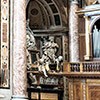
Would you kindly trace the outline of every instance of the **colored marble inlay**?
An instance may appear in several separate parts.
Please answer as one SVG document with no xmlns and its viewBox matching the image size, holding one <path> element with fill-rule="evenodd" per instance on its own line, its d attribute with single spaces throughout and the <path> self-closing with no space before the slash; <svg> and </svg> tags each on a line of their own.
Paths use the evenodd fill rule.
<svg viewBox="0 0 100 100">
<path fill-rule="evenodd" d="M 3 0 L 4 4 L 8 3 L 7 2 L 7 0 Z"/>
<path fill-rule="evenodd" d="M 2 18 L 3 20 L 7 20 L 7 14 L 8 16 L 7 9 L 7 5 L 4 5 L 2 8 Z"/>
<path fill-rule="evenodd" d="M 4 87 L 8 88 L 9 86 L 9 38 L 8 40 L 9 36 L 9 1 L 11 0 L 1 0 L 0 3 L 0 13 L 1 11 L 0 16 L 0 25 L 1 23 L 0 27 L 1 29 L 0 33 L 1 31 L 0 35 L 1 33 L 0 40 L 1 40 L 0 45 L 1 46 L 0 53 L 0 60 L 1 58 L 0 63 L 1 64 L 0 67 L 1 73 L 0 71 L 1 75 L 0 82 L 0 87 L 4 88 L 2 87 Z"/>
<path fill-rule="evenodd" d="M 7 24 L 5 23 L 3 23 L 3 42 L 7 42 Z"/>
<path fill-rule="evenodd" d="M 2 55 L 3 53 L 2 58 L 3 62 L 7 62 L 7 47 L 8 46 L 4 45 L 2 47 Z"/>
</svg>

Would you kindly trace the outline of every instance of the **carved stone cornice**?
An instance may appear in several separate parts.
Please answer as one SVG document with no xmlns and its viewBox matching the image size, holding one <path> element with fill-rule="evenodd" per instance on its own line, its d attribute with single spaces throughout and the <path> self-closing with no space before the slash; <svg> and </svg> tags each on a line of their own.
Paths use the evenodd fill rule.
<svg viewBox="0 0 100 100">
<path fill-rule="evenodd" d="M 81 79 L 85 78 L 89 78 L 92 79 L 90 78 L 95 79 L 100 79 L 100 72 L 82 72 L 84 73 L 80 72 L 64 72 L 60 73 L 58 72 L 52 73 L 54 72 L 48 72 L 48 74 L 47 72 L 48 76 L 53 76 L 60 77 L 64 76 L 68 78 L 79 78 L 79 79 L 83 78 Z M 27 71 L 27 73 L 33 73 L 35 75 L 44 76 L 43 73 L 42 73 L 38 71 Z"/>
</svg>

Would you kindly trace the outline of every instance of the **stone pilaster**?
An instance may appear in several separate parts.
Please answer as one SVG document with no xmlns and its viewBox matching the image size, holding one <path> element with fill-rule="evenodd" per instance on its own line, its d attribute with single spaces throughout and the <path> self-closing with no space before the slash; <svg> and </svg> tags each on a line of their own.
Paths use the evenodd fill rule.
<svg viewBox="0 0 100 100">
<path fill-rule="evenodd" d="M 14 28 L 13 39 L 14 37 L 13 42 L 13 83 L 12 81 L 13 85 L 13 93 L 12 100 L 28 100 L 27 97 L 27 79 L 26 64 L 26 0 L 14 0 L 14 26 L 13 26 Z"/>
<path fill-rule="evenodd" d="M 86 55 L 84 57 L 85 60 L 90 60 L 91 58 L 90 45 L 90 17 L 89 16 L 85 16 L 85 37 L 86 49 Z"/>
<path fill-rule="evenodd" d="M 78 35 L 78 14 L 77 16 L 76 12 L 78 9 L 78 4 L 77 0 L 73 0 L 70 5 L 69 18 L 69 41 L 70 45 L 69 43 L 70 47 L 69 46 L 70 54 L 70 62 L 75 62 L 79 61 L 79 48 Z"/>
<path fill-rule="evenodd" d="M 69 100 L 74 100 L 74 91 L 73 93 L 74 88 L 73 79 L 70 79 L 69 82 Z"/>
<path fill-rule="evenodd" d="M 0 69 L 1 69 L 6 72 L 3 77 L 4 77 L 4 80 L 1 79 L 3 78 L 0 78 L 0 82 L 3 84 L 0 84 L 1 86 L 0 87 L 9 87 L 9 74 L 6 73 L 9 73 L 9 32 L 10 34 L 9 29 L 9 0 L 0 0 L 0 8 L 1 6 L 0 10 L 1 8 L 0 17 Z M 2 71 L 0 70 L 2 75 L 3 75 Z"/>
</svg>

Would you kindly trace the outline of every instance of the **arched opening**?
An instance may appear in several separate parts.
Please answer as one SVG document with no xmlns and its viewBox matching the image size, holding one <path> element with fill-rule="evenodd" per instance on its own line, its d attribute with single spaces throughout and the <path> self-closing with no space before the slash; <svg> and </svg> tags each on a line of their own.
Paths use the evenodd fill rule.
<svg viewBox="0 0 100 100">
<path fill-rule="evenodd" d="M 67 53 L 65 53 L 65 49 L 63 49 L 63 47 L 67 48 L 67 43 L 64 42 L 68 40 L 66 35 L 66 31 L 64 26 L 62 26 L 62 22 L 60 10 L 57 5 L 54 1 L 55 0 L 30 0 L 28 3 L 26 10 L 26 18 L 29 19 L 29 24 L 28 24 L 32 33 L 32 35 L 34 35 L 36 42 L 36 47 L 39 55 L 34 63 L 34 57 L 36 58 L 34 55 L 35 54 L 29 54 L 34 56 L 31 56 L 32 62 L 33 65 L 37 64 L 36 67 L 39 67 L 39 65 L 42 67 L 44 67 L 41 69 L 46 69 L 44 68 L 46 64 L 47 62 L 48 66 L 49 64 L 48 69 L 51 68 L 50 65 L 54 65 L 54 68 L 56 68 L 55 66 L 57 65 L 55 60 L 59 57 L 61 60 L 62 56 L 65 60 L 65 55 L 67 60 L 68 59 L 67 49 L 66 51 Z M 51 77 L 46 79 L 43 77 L 41 77 L 41 81 L 46 81 L 50 80 L 51 84 L 50 82 L 49 84 L 54 87 L 54 83 L 52 81 L 53 77 Z M 40 81 L 40 84 L 43 84 L 46 88 L 46 85 L 49 83 L 41 83 Z M 60 69 L 57 70 L 61 71 L 63 70 L 62 65 Z M 45 70 L 43 71 L 44 75 L 47 76 Z M 29 84 L 31 85 L 30 81 Z M 38 61 L 40 63 L 38 64 Z M 35 85 L 37 85 L 36 82 Z M 55 84 L 58 85 L 58 84 L 59 83 Z M 55 70 L 56 72 L 56 69 L 54 69 Z M 58 78 L 57 80 L 59 81 Z M 29 40 L 30 42 L 30 39 Z M 28 50 L 29 52 L 29 49 Z"/>
<path fill-rule="evenodd" d="M 41 48 L 43 44 L 42 41 L 43 43 L 42 39 L 52 35 L 53 37 L 54 35 L 55 41 L 56 42 L 57 42 L 59 46 L 59 50 L 58 53 L 59 51 L 58 55 L 61 54 L 59 55 L 63 55 L 63 47 L 64 43 L 63 45 L 64 38 L 67 38 L 64 36 L 63 38 L 63 34 L 64 35 L 66 34 L 67 28 L 66 29 L 65 25 L 67 26 L 63 20 L 64 17 L 65 19 L 66 17 L 66 12 L 65 14 L 63 10 L 63 14 L 60 13 L 60 10 L 61 10 L 64 8 L 60 9 L 59 7 L 57 3 L 53 0 L 29 0 L 27 1 L 26 14 L 26 19 L 27 19 L 31 20 L 29 22 L 29 26 L 32 31 L 33 31 L 35 38 L 38 50 L 42 51 Z M 40 55 L 42 55 L 42 52 L 40 52 Z M 61 17 L 63 16 L 63 18 Z"/>
<path fill-rule="evenodd" d="M 92 46 L 93 50 L 92 48 L 93 55 L 93 58 L 97 58 L 96 59 L 100 58 L 100 17 L 98 20 L 97 19 L 93 25 L 92 30 Z"/>
<path fill-rule="evenodd" d="M 26 18 L 29 19 L 30 19 L 30 23 L 29 24 L 31 29 L 33 30 L 44 29 L 42 30 L 47 29 L 48 29 L 52 26 L 61 26 L 62 24 L 60 13 L 57 6 L 54 1 L 50 0 L 45 0 L 41 1 L 37 0 L 30 0 L 28 3 L 26 11 Z"/>
</svg>

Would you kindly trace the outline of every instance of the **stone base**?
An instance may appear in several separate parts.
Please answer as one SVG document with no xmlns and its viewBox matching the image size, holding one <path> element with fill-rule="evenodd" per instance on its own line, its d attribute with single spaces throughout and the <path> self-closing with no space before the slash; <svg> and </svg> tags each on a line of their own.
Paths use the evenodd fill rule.
<svg viewBox="0 0 100 100">
<path fill-rule="evenodd" d="M 91 56 L 86 55 L 83 57 L 85 58 L 83 59 L 88 61 L 92 59 Z"/>
<path fill-rule="evenodd" d="M 12 95 L 11 100 L 29 100 L 28 97 L 24 96 L 16 95 L 18 96 L 13 96 Z"/>
</svg>

